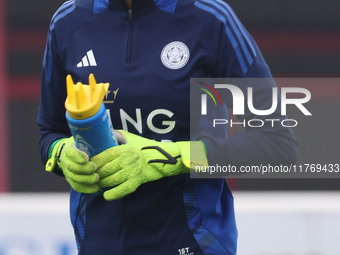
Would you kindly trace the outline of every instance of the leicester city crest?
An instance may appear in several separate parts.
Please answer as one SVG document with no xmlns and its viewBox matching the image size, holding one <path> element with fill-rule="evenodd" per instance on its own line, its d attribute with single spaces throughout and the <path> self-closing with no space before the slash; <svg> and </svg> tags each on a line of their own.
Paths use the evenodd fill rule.
<svg viewBox="0 0 340 255">
<path fill-rule="evenodd" d="M 161 60 L 164 65 L 165 66 L 170 69 L 179 69 L 183 67 L 187 64 L 188 61 L 190 56 L 190 52 L 187 46 L 182 42 L 178 41 L 174 41 L 166 45 L 163 49 L 161 53 Z"/>
</svg>

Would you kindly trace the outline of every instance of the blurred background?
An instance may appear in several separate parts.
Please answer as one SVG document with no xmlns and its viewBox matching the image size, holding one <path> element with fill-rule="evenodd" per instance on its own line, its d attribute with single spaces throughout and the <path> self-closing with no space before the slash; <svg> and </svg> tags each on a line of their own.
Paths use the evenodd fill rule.
<svg viewBox="0 0 340 255">
<path fill-rule="evenodd" d="M 0 0 L 0 195 L 0 255 L 47 254 L 69 255 L 75 253 L 72 230 L 69 225 L 67 193 L 70 188 L 63 179 L 44 171 L 38 150 L 39 135 L 36 120 L 39 102 L 40 80 L 40 72 L 49 22 L 53 14 L 64 1 L 28 0 Z M 339 179 L 234 179 L 229 181 L 234 191 L 240 236 L 239 255 L 289 254 L 294 255 L 307 254 L 340 255 L 340 247 L 335 240 L 340 228 L 340 210 Z M 338 78 L 340 69 L 340 2 L 333 0 L 227 0 L 244 25 L 257 42 L 275 77 L 312 78 Z M 312 99 L 308 104 L 308 109 L 314 114 L 312 118 L 303 118 L 291 109 L 288 115 L 299 119 L 301 124 L 293 129 L 300 146 L 299 163 L 339 163 L 339 151 L 340 138 L 339 134 L 340 86 L 332 79 L 326 79 L 322 82 L 304 85 L 312 93 Z"/>
</svg>

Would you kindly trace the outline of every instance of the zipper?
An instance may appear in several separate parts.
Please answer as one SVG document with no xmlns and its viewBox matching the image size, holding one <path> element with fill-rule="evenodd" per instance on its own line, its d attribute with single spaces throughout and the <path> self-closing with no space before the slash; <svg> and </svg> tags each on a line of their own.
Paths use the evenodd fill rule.
<svg viewBox="0 0 340 255">
<path fill-rule="evenodd" d="M 128 10 L 129 28 L 128 39 L 127 44 L 126 61 L 127 63 L 131 63 L 131 58 L 132 44 L 133 26 L 133 11 L 130 7 Z"/>
</svg>

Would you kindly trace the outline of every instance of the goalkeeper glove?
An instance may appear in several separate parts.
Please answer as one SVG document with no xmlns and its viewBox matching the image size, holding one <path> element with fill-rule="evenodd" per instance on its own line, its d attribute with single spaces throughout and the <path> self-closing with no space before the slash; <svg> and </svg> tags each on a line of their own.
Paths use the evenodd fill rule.
<svg viewBox="0 0 340 255">
<path fill-rule="evenodd" d="M 190 172 L 190 147 L 194 144 L 196 159 L 199 154 L 198 160 L 200 165 L 207 165 L 207 161 L 203 143 L 199 141 L 193 142 L 186 141 L 184 142 L 174 142 L 168 143 L 162 142 L 158 142 L 124 131 L 120 131 L 125 138 L 125 144 L 113 147 L 93 157 L 91 161 L 95 163 L 98 168 L 97 172 L 100 176 L 99 185 L 103 188 L 112 188 L 104 192 L 104 198 L 109 201 L 118 199 L 127 195 L 135 191 L 141 184 L 159 179 L 164 177 L 177 175 L 182 173 L 186 173 Z M 122 143 L 122 139 L 117 136 L 118 140 Z"/>
<path fill-rule="evenodd" d="M 99 176 L 96 172 L 96 167 L 95 163 L 89 161 L 89 157 L 86 153 L 81 151 L 75 147 L 73 137 L 61 139 L 55 143 L 53 147 L 51 147 L 52 151 L 50 158 L 46 165 L 46 171 L 52 172 L 56 165 L 61 169 L 66 179 L 70 185 L 75 191 L 83 193 L 94 193 L 98 192 L 100 188 L 98 184 Z"/>
</svg>

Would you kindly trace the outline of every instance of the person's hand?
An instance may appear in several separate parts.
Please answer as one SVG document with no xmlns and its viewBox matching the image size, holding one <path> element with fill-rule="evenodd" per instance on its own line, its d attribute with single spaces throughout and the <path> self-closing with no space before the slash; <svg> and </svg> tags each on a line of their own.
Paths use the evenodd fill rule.
<svg viewBox="0 0 340 255">
<path fill-rule="evenodd" d="M 54 166 L 52 167 L 53 164 L 57 164 L 64 174 L 65 178 L 73 189 L 78 192 L 85 193 L 94 193 L 99 192 L 100 188 L 98 184 L 99 179 L 99 175 L 95 172 L 97 167 L 94 162 L 89 161 L 89 157 L 86 153 L 81 151 L 75 147 L 73 137 L 60 139 L 54 146 L 52 152 L 51 157 L 46 166 L 46 170 L 49 171 L 53 170 Z"/>
<path fill-rule="evenodd" d="M 98 168 L 97 172 L 100 177 L 99 185 L 103 188 L 111 188 L 104 192 L 104 198 L 109 201 L 118 199 L 127 195 L 133 192 L 142 184 L 148 182 L 157 180 L 164 177 L 177 175 L 183 173 L 188 173 L 190 170 L 190 143 L 197 143 L 206 162 L 206 157 L 203 144 L 202 142 L 174 142 L 168 143 L 162 142 L 158 142 L 124 131 L 120 130 L 121 138 L 117 137 L 119 142 L 124 144 L 113 147 L 93 157 L 91 161 L 95 163 Z"/>
</svg>

